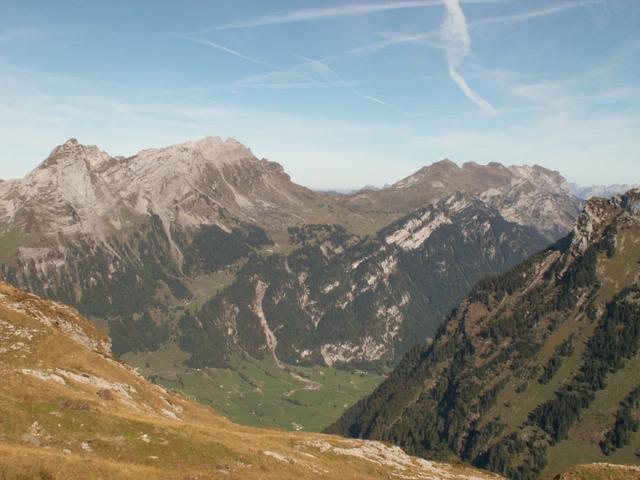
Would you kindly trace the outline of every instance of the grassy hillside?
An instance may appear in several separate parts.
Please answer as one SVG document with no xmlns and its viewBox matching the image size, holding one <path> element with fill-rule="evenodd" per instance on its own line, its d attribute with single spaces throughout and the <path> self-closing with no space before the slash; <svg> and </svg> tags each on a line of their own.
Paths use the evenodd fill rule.
<svg viewBox="0 0 640 480">
<path fill-rule="evenodd" d="M 640 467 L 636 466 L 629 466 L 606 464 L 596 464 L 577 466 L 566 472 L 559 475 L 556 479 L 559 480 L 635 480 L 640 479 Z"/>
<path fill-rule="evenodd" d="M 124 355 L 121 359 L 147 377 L 169 389 L 183 392 L 194 397 L 203 404 L 209 405 L 228 418 L 240 424 L 258 427 L 319 432 L 335 421 L 349 407 L 362 397 L 372 392 L 377 385 L 384 380 L 382 376 L 365 372 L 355 372 L 320 366 L 301 367 L 287 366 L 280 368 L 269 358 L 259 360 L 248 357 L 236 357 L 230 363 L 230 368 L 215 368 L 193 369 L 183 365 L 189 355 L 174 347 L 151 352 Z"/>
<path fill-rule="evenodd" d="M 436 464 L 407 456 L 401 450 L 380 443 L 341 439 L 325 435 L 253 429 L 236 425 L 209 408 L 183 396 L 173 394 L 149 382 L 129 367 L 114 360 L 109 353 L 109 339 L 71 308 L 39 299 L 4 284 L 0 284 L 0 463 L 0 479 L 5 480 L 155 479 L 292 479 L 297 478 L 350 479 L 376 479 L 401 478 L 421 480 L 448 478 L 453 480 L 499 478 L 461 465 Z"/>
</svg>

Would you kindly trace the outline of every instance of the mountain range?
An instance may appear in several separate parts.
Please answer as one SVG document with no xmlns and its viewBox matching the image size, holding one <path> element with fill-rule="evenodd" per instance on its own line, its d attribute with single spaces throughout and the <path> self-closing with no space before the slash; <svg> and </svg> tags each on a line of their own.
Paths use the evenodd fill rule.
<svg viewBox="0 0 640 480">
<path fill-rule="evenodd" d="M 572 465 L 592 462 L 637 463 L 640 452 L 640 379 L 637 375 L 640 357 L 640 190 L 633 190 L 623 195 L 589 200 L 570 234 L 504 274 L 480 281 L 446 320 L 433 340 L 411 350 L 383 384 L 351 408 L 326 431 L 354 437 L 388 441 L 401 446 L 406 452 L 432 459 L 463 460 L 516 480 L 551 478 Z M 637 472 L 629 473 L 620 478 L 637 478 Z"/>
<path fill-rule="evenodd" d="M 71 304 L 110 332 L 114 354 L 131 357 L 151 352 L 140 367 L 159 375 L 157 381 L 183 381 L 174 375 L 177 368 L 238 368 L 238 359 L 247 358 L 269 361 L 285 372 L 288 365 L 337 367 L 379 373 L 396 365 L 407 351 L 435 334 L 442 321 L 479 279 L 507 270 L 568 232 L 583 205 L 560 174 L 540 167 L 464 164 L 443 160 L 379 191 L 365 190 L 348 195 L 325 195 L 295 184 L 279 164 L 258 158 L 236 140 L 210 137 L 164 148 L 145 150 L 131 157 L 113 157 L 94 146 L 85 146 L 72 139 L 55 148 L 41 165 L 22 179 L 0 182 L 0 279 L 41 296 Z M 175 367 L 155 368 L 166 363 Z"/>
</svg>

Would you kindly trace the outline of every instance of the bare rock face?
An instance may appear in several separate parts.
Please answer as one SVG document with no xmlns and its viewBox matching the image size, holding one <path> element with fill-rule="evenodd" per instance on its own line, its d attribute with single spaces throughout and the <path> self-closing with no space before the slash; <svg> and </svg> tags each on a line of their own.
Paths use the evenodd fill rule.
<svg viewBox="0 0 640 480">
<path fill-rule="evenodd" d="M 610 225 L 614 217 L 621 215 L 620 222 L 626 217 L 637 217 L 640 210 L 640 189 L 633 189 L 623 195 L 615 195 L 609 199 L 595 197 L 587 202 L 583 211 L 579 217 L 573 230 L 572 249 L 574 255 L 581 255 L 596 241 L 607 235 L 611 229 Z"/>
</svg>

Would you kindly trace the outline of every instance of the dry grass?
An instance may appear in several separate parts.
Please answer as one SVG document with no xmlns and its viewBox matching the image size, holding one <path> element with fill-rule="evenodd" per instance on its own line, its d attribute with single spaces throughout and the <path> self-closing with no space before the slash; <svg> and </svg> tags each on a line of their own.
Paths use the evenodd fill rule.
<svg viewBox="0 0 640 480">
<path fill-rule="evenodd" d="M 584 465 L 575 467 L 570 471 L 559 476 L 557 480 L 636 480 L 640 479 L 640 467 L 634 466 L 628 466 L 601 464 L 595 464 L 591 465 Z"/>
<path fill-rule="evenodd" d="M 151 384 L 131 369 L 113 360 L 99 345 L 105 338 L 95 327 L 72 310 L 22 293 L 8 286 L 0 285 L 0 439 L 0 480 L 35 479 L 212 479 L 216 478 L 241 479 L 258 478 L 268 480 L 295 478 L 354 479 L 387 479 L 395 475 L 418 479 L 455 478 L 497 478 L 459 466 L 432 465 L 404 456 L 401 451 L 374 444 L 321 435 L 256 429 L 236 425 L 204 406 Z M 69 324 L 77 326 L 82 334 L 94 341 L 95 348 L 86 348 L 68 335 Z"/>
</svg>

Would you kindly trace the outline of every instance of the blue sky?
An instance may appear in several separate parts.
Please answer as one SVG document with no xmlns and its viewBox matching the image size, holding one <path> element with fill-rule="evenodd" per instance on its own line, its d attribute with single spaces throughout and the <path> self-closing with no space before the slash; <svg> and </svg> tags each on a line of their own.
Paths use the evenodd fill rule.
<svg viewBox="0 0 640 480">
<path fill-rule="evenodd" d="M 559 170 L 572 181 L 582 184 L 640 183 L 640 0 L 395 0 L 313 1 L 309 0 L 59 1 L 0 0 L 0 178 L 20 177 L 40 163 L 54 146 L 73 136 L 88 144 L 95 144 L 114 155 L 130 155 L 147 147 L 158 147 L 208 135 L 231 136 L 251 147 L 255 154 L 282 163 L 295 181 L 314 188 L 349 188 L 394 181 L 445 156 L 459 163 L 498 161 L 507 164 L 538 164 Z"/>
</svg>

